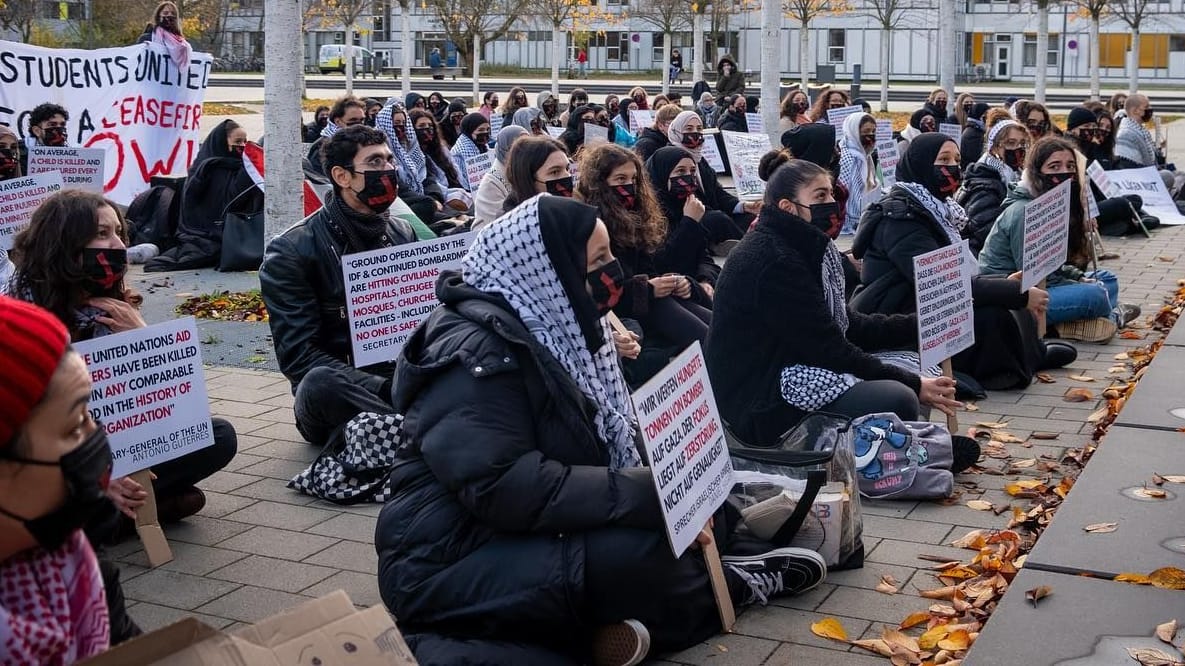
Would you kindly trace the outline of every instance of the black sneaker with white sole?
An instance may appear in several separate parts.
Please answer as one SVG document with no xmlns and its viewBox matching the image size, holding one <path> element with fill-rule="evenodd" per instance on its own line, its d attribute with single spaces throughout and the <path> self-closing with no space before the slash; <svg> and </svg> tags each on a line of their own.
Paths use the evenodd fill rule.
<svg viewBox="0 0 1185 666">
<path fill-rule="evenodd" d="M 643 661 L 650 648 L 650 635 L 645 626 L 637 620 L 628 619 L 619 623 L 602 627 L 595 632 L 593 644 L 592 666 L 635 666 Z"/>
<path fill-rule="evenodd" d="M 811 590 L 824 581 L 827 571 L 826 562 L 819 553 L 805 548 L 785 547 L 752 556 L 725 556 L 721 558 L 724 568 L 738 575 L 750 588 L 750 594 L 743 600 L 741 605 L 760 603 L 764 605 L 773 597 L 799 594 Z"/>
</svg>

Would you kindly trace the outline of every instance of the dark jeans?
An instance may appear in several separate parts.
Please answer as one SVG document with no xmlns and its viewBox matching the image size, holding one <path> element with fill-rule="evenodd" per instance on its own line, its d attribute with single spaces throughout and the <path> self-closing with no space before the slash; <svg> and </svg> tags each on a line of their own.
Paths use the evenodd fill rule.
<svg viewBox="0 0 1185 666">
<path fill-rule="evenodd" d="M 706 340 L 712 316 L 712 311 L 687 299 L 672 296 L 650 300 L 649 311 L 642 321 L 644 333 L 656 335 L 682 350 L 697 340 L 703 344 Z"/>
<path fill-rule="evenodd" d="M 157 477 L 153 485 L 158 502 L 163 497 L 183 491 L 225 467 L 233 459 L 237 452 L 237 435 L 232 425 L 226 420 L 219 418 L 211 418 L 214 440 L 213 445 L 151 468 Z"/>
<path fill-rule="evenodd" d="M 818 411 L 842 415 L 854 419 L 870 414 L 890 412 L 895 414 L 904 421 L 918 421 L 920 416 L 920 407 L 917 394 L 909 387 L 895 380 L 874 380 L 872 381 L 861 381 L 835 400 L 823 407 Z"/>
<path fill-rule="evenodd" d="M 712 244 L 718 244 L 726 240 L 740 240 L 748 226 L 748 222 L 740 223 L 735 216 L 719 211 L 710 211 L 705 213 L 701 220 L 701 224 L 707 232 L 709 240 Z"/>
<path fill-rule="evenodd" d="M 352 382 L 345 373 L 334 368 L 318 367 L 306 374 L 297 387 L 294 404 L 296 427 L 309 443 L 323 447 L 335 433 L 339 432 L 348 421 L 363 412 L 388 414 L 393 411 L 389 395 L 379 395 L 367 388 Z"/>
</svg>

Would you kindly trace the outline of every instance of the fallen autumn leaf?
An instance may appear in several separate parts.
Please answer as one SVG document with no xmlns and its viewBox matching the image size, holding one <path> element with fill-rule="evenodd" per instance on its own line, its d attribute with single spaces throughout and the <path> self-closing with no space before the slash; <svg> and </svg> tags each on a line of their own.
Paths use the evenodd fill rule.
<svg viewBox="0 0 1185 666">
<path fill-rule="evenodd" d="M 978 511 L 989 511 L 993 509 L 992 503 L 984 500 L 972 500 L 965 503 L 968 507 Z"/>
<path fill-rule="evenodd" d="M 1161 640 L 1168 644 L 1173 645 L 1178 626 L 1176 618 L 1156 627 L 1156 636 Z"/>
<path fill-rule="evenodd" d="M 1094 395 L 1089 389 L 1081 388 L 1071 388 L 1066 391 L 1063 396 L 1063 400 L 1069 402 L 1085 402 L 1094 399 Z"/>
<path fill-rule="evenodd" d="M 1032 589 L 1025 592 L 1026 599 L 1033 603 L 1034 607 L 1036 607 L 1038 601 L 1052 594 L 1052 587 L 1043 585 Z"/>
<path fill-rule="evenodd" d="M 1083 531 L 1090 533 L 1107 533 L 1116 532 L 1119 523 L 1113 522 L 1107 522 L 1105 523 L 1099 523 L 1088 525 L 1083 527 Z"/>
<path fill-rule="evenodd" d="M 1070 375 L 1069 379 L 1088 383 L 1096 381 L 1095 378 L 1091 377 L 1087 375 Z"/>
<path fill-rule="evenodd" d="M 828 639 L 847 642 L 848 638 L 845 630 L 839 621 L 835 618 L 827 617 L 811 625 L 811 631 L 816 635 Z"/>
</svg>

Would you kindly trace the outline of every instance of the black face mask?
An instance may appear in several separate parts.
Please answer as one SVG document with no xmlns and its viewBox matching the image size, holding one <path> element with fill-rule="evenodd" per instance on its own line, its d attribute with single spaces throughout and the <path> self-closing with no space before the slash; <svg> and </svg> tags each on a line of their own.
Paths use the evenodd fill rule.
<svg viewBox="0 0 1185 666">
<path fill-rule="evenodd" d="M 452 116 L 451 121 L 454 127 L 459 127 L 463 117 L 462 115 Z"/>
<path fill-rule="evenodd" d="M 160 19 L 160 26 L 168 31 L 176 33 L 178 30 L 177 18 L 172 16 L 165 16 Z"/>
<path fill-rule="evenodd" d="M 969 116 L 972 111 L 973 105 L 971 104 L 963 104 L 962 108 L 964 115 Z"/>
<path fill-rule="evenodd" d="M 696 182 L 694 176 L 689 174 L 672 177 L 669 182 L 669 190 L 678 200 L 683 201 L 687 199 L 695 193 L 696 189 Z"/>
<path fill-rule="evenodd" d="M 105 492 L 109 482 L 112 468 L 112 457 L 107 435 L 102 425 L 98 424 L 97 428 L 74 450 L 62 456 L 59 461 L 51 462 L 6 455 L 6 459 L 22 464 L 60 467 L 66 484 L 67 496 L 63 504 L 45 515 L 27 520 L 0 507 L 1 513 L 21 522 L 26 529 L 43 549 L 51 551 L 61 547 L 73 532 L 83 526 L 107 504 L 108 500 Z"/>
<path fill-rule="evenodd" d="M 328 116 L 316 117 L 316 126 L 319 128 L 323 128 L 327 126 L 328 122 Z"/>
<path fill-rule="evenodd" d="M 807 206 L 794 201 L 795 205 L 804 208 L 810 208 L 810 218 L 807 222 L 833 239 L 837 238 L 842 227 L 843 220 L 840 214 L 839 203 L 833 202 L 817 203 Z"/>
<path fill-rule="evenodd" d="M 934 165 L 930 177 L 931 182 L 928 188 L 934 195 L 940 199 L 951 196 L 958 190 L 962 178 L 960 165 Z"/>
<path fill-rule="evenodd" d="M 418 128 L 414 130 L 420 143 L 430 143 L 436 138 L 435 129 L 431 127 L 425 128 Z"/>
<path fill-rule="evenodd" d="M 4 148 L 0 150 L 0 179 L 9 179 L 15 177 L 19 163 L 15 153 L 12 149 Z"/>
<path fill-rule="evenodd" d="M 608 313 L 619 301 L 622 293 L 625 280 L 624 273 L 619 260 L 614 260 L 588 273 L 586 279 L 590 289 L 593 303 L 600 315 Z"/>
<path fill-rule="evenodd" d="M 861 145 L 864 149 L 871 149 L 875 145 L 876 141 L 875 135 L 861 135 L 860 139 Z"/>
<path fill-rule="evenodd" d="M 229 145 L 229 151 L 232 156 L 236 156 L 241 157 L 245 152 L 245 145 Z"/>
<path fill-rule="evenodd" d="M 472 136 L 473 142 L 480 148 L 487 146 L 489 142 L 490 138 L 490 133 L 477 133 Z"/>
<path fill-rule="evenodd" d="M 943 112 L 947 109 L 947 101 L 934 101 L 933 106 L 936 111 Z"/>
<path fill-rule="evenodd" d="M 1152 120 L 1154 112 L 1151 107 L 1147 107 L 1144 111 L 1141 117 L 1142 122 L 1148 122 Z"/>
<path fill-rule="evenodd" d="M 41 141 L 43 145 L 56 147 L 66 145 L 67 141 L 67 132 L 65 127 L 50 127 L 42 130 L 42 137 Z"/>
<path fill-rule="evenodd" d="M 573 187 L 574 183 L 571 175 L 549 180 L 544 182 L 547 193 L 558 196 L 569 198 L 573 196 Z"/>
<path fill-rule="evenodd" d="M 1065 181 L 1074 179 L 1074 174 L 1071 172 L 1060 172 L 1056 173 L 1040 173 L 1039 177 L 1044 191 L 1047 192 L 1053 189 Z"/>
<path fill-rule="evenodd" d="M 126 272 L 127 260 L 127 253 L 125 249 L 109 249 L 83 248 L 82 253 L 82 269 L 85 275 L 84 289 L 92 296 L 119 296 L 117 289 Z"/>
<path fill-rule="evenodd" d="M 700 132 L 687 132 L 689 133 L 684 133 L 681 139 L 681 145 L 692 150 L 700 148 L 704 142 L 704 135 Z"/>
<path fill-rule="evenodd" d="M 1026 150 L 1023 148 L 1017 148 L 1013 149 L 1004 149 L 1003 154 L 1003 162 L 1012 169 L 1018 169 L 1022 167 L 1026 156 Z"/>
<path fill-rule="evenodd" d="M 808 107 L 806 103 L 800 102 L 795 102 L 791 104 L 791 109 L 792 113 L 796 115 L 800 115 L 805 113 Z"/>
<path fill-rule="evenodd" d="M 379 215 L 389 209 L 398 196 L 398 172 L 394 169 L 389 170 L 380 170 L 361 172 L 364 179 L 364 187 L 355 193 L 363 204 Z"/>
<path fill-rule="evenodd" d="M 406 125 L 394 125 L 394 130 L 397 137 L 401 142 L 407 142 L 408 137 L 407 132 Z"/>
<path fill-rule="evenodd" d="M 636 185 L 633 183 L 627 183 L 627 184 L 612 186 L 612 189 L 615 195 L 622 203 L 627 210 L 633 210 L 637 204 L 636 195 Z"/>
</svg>

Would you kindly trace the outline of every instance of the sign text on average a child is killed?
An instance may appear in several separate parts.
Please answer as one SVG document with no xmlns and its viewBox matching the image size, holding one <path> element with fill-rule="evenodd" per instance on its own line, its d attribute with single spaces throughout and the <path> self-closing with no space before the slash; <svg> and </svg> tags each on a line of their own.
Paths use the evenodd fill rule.
<svg viewBox="0 0 1185 666">
<path fill-rule="evenodd" d="M 44 200 L 62 189 L 62 178 L 58 172 L 46 172 L 30 176 L 0 182 L 0 250 L 12 249 L 15 235 L 30 223 L 32 214 Z"/>
</svg>

